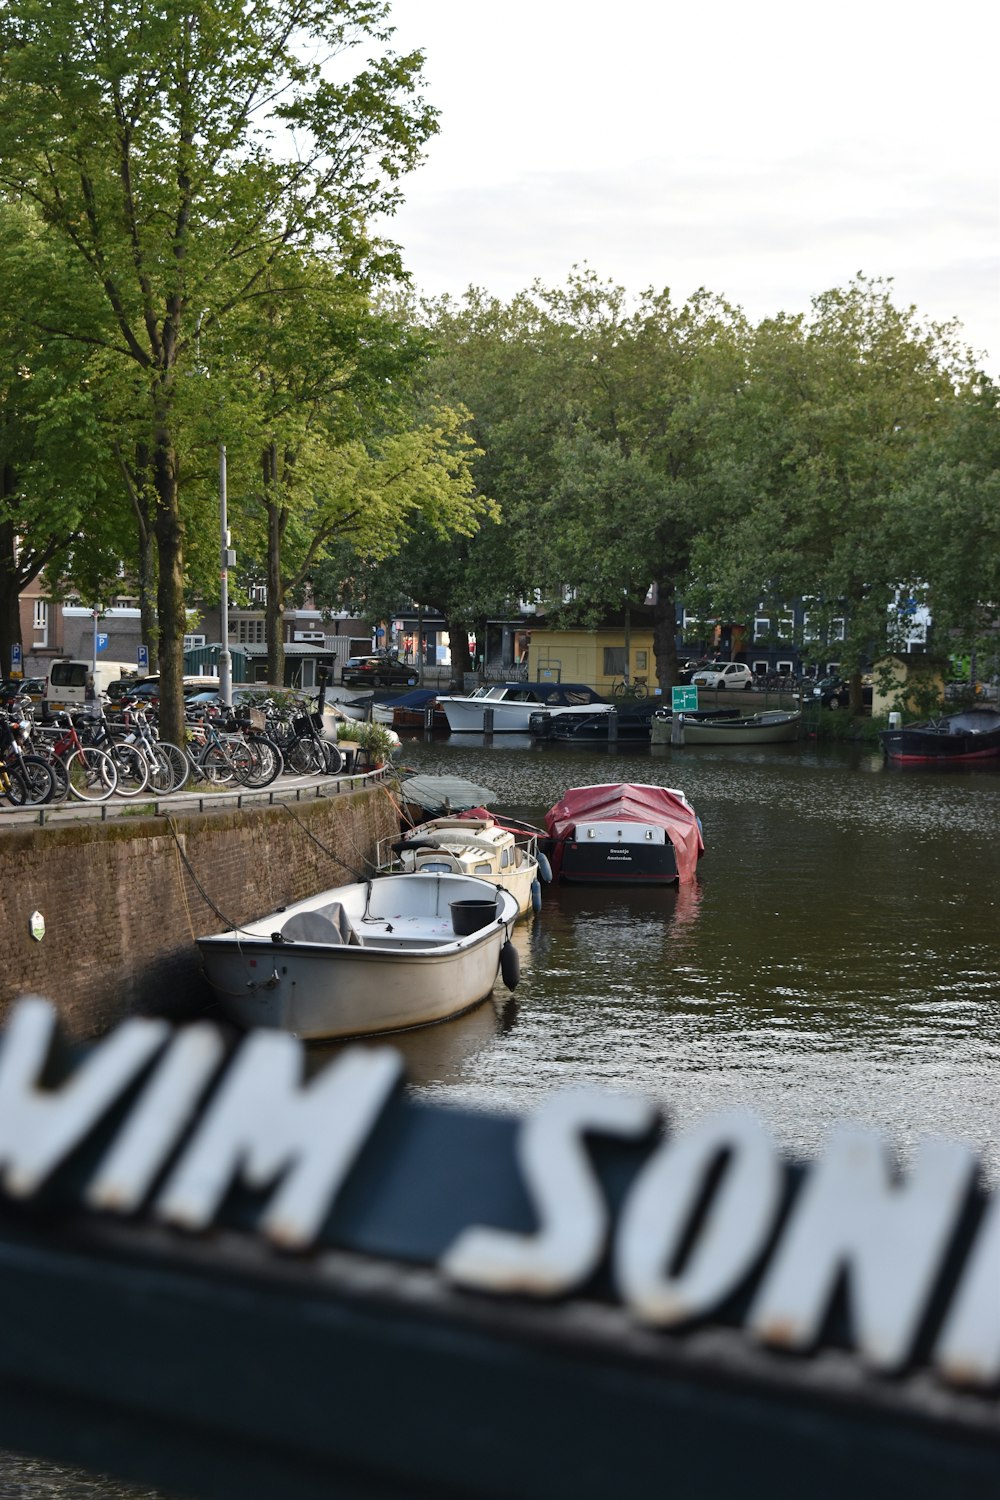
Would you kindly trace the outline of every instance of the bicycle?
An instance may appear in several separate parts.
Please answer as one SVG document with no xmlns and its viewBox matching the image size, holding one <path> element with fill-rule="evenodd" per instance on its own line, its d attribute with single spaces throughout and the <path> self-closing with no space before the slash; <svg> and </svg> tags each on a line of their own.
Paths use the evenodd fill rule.
<svg viewBox="0 0 1000 1500">
<path fill-rule="evenodd" d="M 146 711 L 139 699 L 128 699 L 122 704 L 117 719 L 128 741 L 133 744 L 147 760 L 149 767 L 148 785 L 158 795 L 165 796 L 179 790 L 187 780 L 192 767 L 185 751 L 178 746 L 155 736 Z"/>
<path fill-rule="evenodd" d="M 246 730 L 238 726 L 237 719 L 227 720 L 227 725 L 237 726 L 221 733 L 206 714 L 190 718 L 192 741 L 187 752 L 190 766 L 197 778 L 219 785 L 235 781 L 249 789 L 261 789 L 273 782 L 283 769 L 283 758 L 277 744 L 254 728 Z"/>
<path fill-rule="evenodd" d="M 648 697 L 647 677 L 637 677 L 630 679 L 626 675 L 622 680 L 613 682 L 611 693 L 613 698 L 626 698 L 642 700 Z"/>
<path fill-rule="evenodd" d="M 49 802 L 53 797 L 55 786 L 54 778 L 44 759 L 24 752 L 24 743 L 28 741 L 26 722 L 12 720 L 6 713 L 0 713 L 0 795 L 15 806 L 37 805 Z"/>
<path fill-rule="evenodd" d="M 338 774 L 344 766 L 344 757 L 336 742 L 325 737 L 323 714 L 318 711 L 296 715 L 291 722 L 292 736 L 287 745 L 286 758 L 290 768 L 301 774 L 314 774 L 319 773 Z"/>
<path fill-rule="evenodd" d="M 99 716 L 77 720 L 77 727 L 83 744 L 102 750 L 109 755 L 114 762 L 118 780 L 118 794 L 127 797 L 137 796 L 145 790 L 150 781 L 153 765 L 140 748 L 127 737 L 113 733 L 102 711 Z"/>
<path fill-rule="evenodd" d="M 60 783 L 65 776 L 65 789 L 61 795 L 71 795 L 78 800 L 92 802 L 105 802 L 117 791 L 118 775 L 114 760 L 106 751 L 84 743 L 70 714 L 63 712 L 55 716 L 55 736 L 48 748 L 53 766 L 57 760 L 61 765 Z"/>
</svg>

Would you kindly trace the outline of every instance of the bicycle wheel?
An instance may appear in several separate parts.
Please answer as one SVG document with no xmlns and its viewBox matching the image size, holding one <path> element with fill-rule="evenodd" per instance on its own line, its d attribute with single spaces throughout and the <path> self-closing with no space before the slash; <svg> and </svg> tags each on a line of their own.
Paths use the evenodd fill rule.
<svg viewBox="0 0 1000 1500">
<path fill-rule="evenodd" d="M 92 747 L 85 747 L 74 750 L 67 758 L 65 763 L 69 781 L 69 793 L 80 801 L 101 802 L 108 800 L 117 790 L 117 774 L 113 759 L 105 752 Z"/>
<path fill-rule="evenodd" d="M 6 793 L 8 800 L 15 806 L 41 805 L 50 801 L 53 795 L 54 785 L 52 774 L 44 760 L 38 757 L 24 756 L 5 768 L 9 783 Z"/>
<path fill-rule="evenodd" d="M 636 682 L 633 687 L 633 695 L 638 700 L 645 700 L 648 696 L 648 688 L 644 683 Z"/>
<path fill-rule="evenodd" d="M 191 774 L 191 763 L 188 756 L 182 748 L 171 742 L 161 740 L 155 743 L 156 758 L 160 768 L 156 788 L 166 794 L 181 789 Z M 164 780 L 162 769 L 164 762 L 168 768 L 165 787 L 158 784 Z M 151 774 L 151 785 L 154 780 Z"/>
<path fill-rule="evenodd" d="M 625 696 L 628 692 L 628 684 L 625 682 L 615 682 L 612 687 L 612 697 L 617 698 Z"/>
<path fill-rule="evenodd" d="M 321 752 L 316 741 L 302 736 L 291 741 L 285 756 L 286 763 L 291 770 L 298 774 L 313 774 L 324 768 L 324 764 L 320 759 Z"/>
<path fill-rule="evenodd" d="M 127 797 L 133 797 L 145 790 L 149 782 L 150 768 L 145 756 L 133 745 L 122 742 L 114 743 L 108 751 L 114 762 L 118 780 L 118 794 Z"/>
<path fill-rule="evenodd" d="M 204 778 L 214 785 L 225 785 L 235 780 L 235 769 L 233 761 L 226 749 L 219 745 L 209 743 L 194 762 L 196 768 Z"/>
<path fill-rule="evenodd" d="M 336 743 L 324 742 L 323 749 L 325 760 L 325 769 L 328 774 L 337 774 L 341 772 L 344 766 L 345 756 Z"/>
<path fill-rule="evenodd" d="M 250 789 L 261 789 L 272 783 L 283 770 L 283 758 L 277 745 L 265 735 L 248 735 L 246 744 L 252 758 L 252 765 L 248 774 L 242 777 L 243 783 Z"/>
<path fill-rule="evenodd" d="M 69 779 L 64 760 L 50 752 L 43 754 L 39 757 L 44 760 L 53 778 L 53 790 L 52 803 L 64 803 L 69 796 Z"/>
</svg>

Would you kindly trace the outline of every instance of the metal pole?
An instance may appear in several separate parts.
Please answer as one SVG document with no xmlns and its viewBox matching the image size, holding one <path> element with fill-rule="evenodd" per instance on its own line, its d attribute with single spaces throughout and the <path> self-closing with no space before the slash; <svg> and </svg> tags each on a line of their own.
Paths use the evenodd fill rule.
<svg viewBox="0 0 1000 1500">
<path fill-rule="evenodd" d="M 221 543 L 220 598 L 221 646 L 219 657 L 219 696 L 225 706 L 232 707 L 232 657 L 229 649 L 228 590 L 228 573 L 230 538 L 227 520 L 227 461 L 225 444 L 220 444 L 219 488 L 220 492 Z"/>
</svg>

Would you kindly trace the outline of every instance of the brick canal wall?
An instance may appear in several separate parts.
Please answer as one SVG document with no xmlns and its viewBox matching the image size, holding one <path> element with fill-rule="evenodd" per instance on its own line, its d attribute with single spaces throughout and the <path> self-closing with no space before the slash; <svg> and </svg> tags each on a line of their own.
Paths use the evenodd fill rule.
<svg viewBox="0 0 1000 1500">
<path fill-rule="evenodd" d="M 195 938 L 252 919 L 320 890 L 368 876 L 378 839 L 398 833 L 398 816 L 391 792 L 382 785 L 298 802 L 207 813 L 3 829 L 0 835 L 0 931 L 4 936 L 0 996 L 0 1025 L 19 994 L 38 993 L 57 1003 L 69 1035 L 80 1040 L 97 1037 L 128 1014 L 158 1014 L 178 1021 L 214 1012 L 211 994 L 202 976 Z M 36 910 L 44 916 L 45 932 L 40 942 L 32 936 L 30 918 Z"/>
</svg>

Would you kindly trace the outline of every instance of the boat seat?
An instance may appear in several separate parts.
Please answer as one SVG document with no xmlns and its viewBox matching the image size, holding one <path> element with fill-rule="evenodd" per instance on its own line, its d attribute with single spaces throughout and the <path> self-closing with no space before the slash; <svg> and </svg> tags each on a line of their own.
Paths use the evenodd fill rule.
<svg viewBox="0 0 1000 1500">
<path fill-rule="evenodd" d="M 289 918 L 281 928 L 282 937 L 290 941 L 321 943 L 326 945 L 349 944 L 360 944 L 360 940 L 343 906 L 339 903 L 333 903 L 326 913 L 318 911 L 309 911 L 297 913 Z"/>
</svg>

